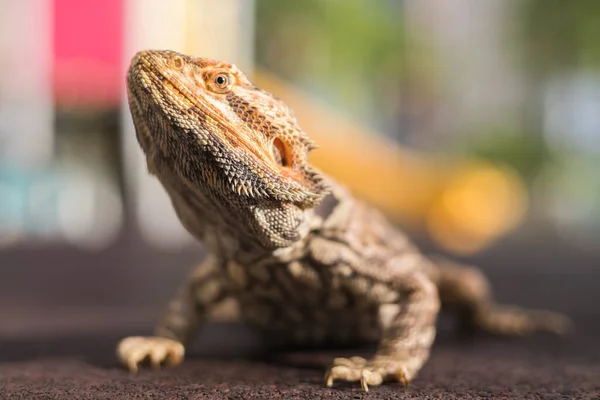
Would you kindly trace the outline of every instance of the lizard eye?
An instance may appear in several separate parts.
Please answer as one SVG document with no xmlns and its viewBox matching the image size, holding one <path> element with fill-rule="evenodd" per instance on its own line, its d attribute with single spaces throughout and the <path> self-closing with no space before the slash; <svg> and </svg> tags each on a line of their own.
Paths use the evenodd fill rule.
<svg viewBox="0 0 600 400">
<path fill-rule="evenodd" d="M 286 167 L 290 166 L 290 162 L 289 158 L 286 153 L 285 145 L 281 139 L 277 138 L 273 141 L 272 149 L 273 155 L 277 163 L 281 166 Z"/>
<path fill-rule="evenodd" d="M 228 81 L 228 77 L 224 74 L 220 74 L 216 76 L 214 81 L 217 86 L 223 88 L 227 86 Z"/>
<path fill-rule="evenodd" d="M 234 82 L 234 80 L 230 74 L 222 71 L 218 71 L 208 77 L 207 87 L 213 91 L 219 93 L 225 93 L 229 91 L 231 87 Z"/>
</svg>

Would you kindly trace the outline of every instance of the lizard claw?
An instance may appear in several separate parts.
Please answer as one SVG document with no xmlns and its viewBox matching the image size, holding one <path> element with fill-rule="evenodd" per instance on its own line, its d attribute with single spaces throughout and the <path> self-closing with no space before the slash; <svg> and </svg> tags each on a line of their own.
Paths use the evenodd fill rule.
<svg viewBox="0 0 600 400">
<path fill-rule="evenodd" d="M 177 365 L 184 359 L 184 347 L 181 343 L 171 339 L 159 337 L 127 337 L 119 342 L 117 349 L 117 355 L 122 364 L 128 368 L 130 372 L 135 373 L 138 371 L 138 364 L 144 360 L 149 359 L 153 368 L 160 368 L 161 362 L 166 362 L 170 365 Z"/>
<path fill-rule="evenodd" d="M 406 368 L 406 367 L 403 366 L 399 368 L 398 373 L 397 379 L 403 384 L 405 388 L 408 387 L 409 381 L 408 376 L 408 372 Z"/>
<path fill-rule="evenodd" d="M 326 373 L 325 376 L 325 382 L 327 387 L 332 387 L 334 382 L 334 377 L 332 373 L 330 368 Z"/>
<path fill-rule="evenodd" d="M 360 382 L 362 390 L 366 393 L 369 391 L 368 385 L 368 381 L 372 374 L 370 371 L 363 369 Z"/>
</svg>

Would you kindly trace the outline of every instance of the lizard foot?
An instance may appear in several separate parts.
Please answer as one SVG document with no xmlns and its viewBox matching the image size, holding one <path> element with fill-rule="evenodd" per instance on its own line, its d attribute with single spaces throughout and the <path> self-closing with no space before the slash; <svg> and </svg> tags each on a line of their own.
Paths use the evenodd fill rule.
<svg viewBox="0 0 600 400">
<path fill-rule="evenodd" d="M 181 343 L 171 339 L 160 337 L 141 337 L 128 337 L 120 341 L 117 347 L 117 355 L 122 364 L 126 366 L 133 373 L 137 372 L 138 368 L 138 364 L 146 359 L 149 359 L 153 367 L 158 368 L 163 361 L 171 365 L 177 365 L 183 360 L 184 354 L 184 347 Z"/>
<path fill-rule="evenodd" d="M 407 369 L 401 363 L 376 361 L 368 361 L 361 357 L 353 357 L 349 358 L 336 358 L 327 372 L 325 376 L 326 386 L 331 387 L 336 379 L 348 382 L 360 382 L 363 391 L 368 392 L 370 386 L 380 385 L 385 380 L 396 380 L 402 382 L 406 387 L 410 379 Z"/>
<path fill-rule="evenodd" d="M 558 335 L 564 335 L 573 331 L 574 327 L 572 322 L 569 317 L 559 313 L 548 311 L 534 311 L 530 313 L 530 318 L 536 330 L 549 332 Z"/>
<path fill-rule="evenodd" d="M 549 332 L 558 335 L 563 335 L 573 331 L 573 326 L 572 321 L 566 316 L 558 313 L 542 310 L 529 310 L 512 307 L 496 307 L 486 313 L 479 315 L 477 321 L 480 327 L 484 330 L 493 333 L 510 336 L 518 336 L 525 335 L 536 332 Z"/>
</svg>

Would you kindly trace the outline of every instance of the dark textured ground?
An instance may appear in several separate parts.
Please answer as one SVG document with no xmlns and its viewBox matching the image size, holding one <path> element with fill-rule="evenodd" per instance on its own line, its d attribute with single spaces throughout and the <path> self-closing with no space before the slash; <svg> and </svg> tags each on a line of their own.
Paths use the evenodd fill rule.
<svg viewBox="0 0 600 400">
<path fill-rule="evenodd" d="M 0 398 L 15 399 L 65 399 L 70 398 L 93 399 L 266 399 L 275 398 L 330 399 L 365 398 L 375 399 L 410 398 L 600 398 L 600 345 L 593 332 L 581 333 L 565 341 L 544 335 L 520 341 L 501 340 L 482 337 L 466 340 L 444 334 L 436 345 L 431 359 L 415 382 L 407 389 L 396 383 L 373 388 L 368 395 L 362 394 L 358 385 L 340 384 L 331 389 L 325 388 L 322 379 L 324 367 L 331 358 L 344 352 L 323 351 L 315 353 L 283 353 L 266 361 L 261 357 L 237 359 L 211 357 L 205 353 L 219 353 L 213 348 L 232 340 L 245 341 L 247 333 L 233 325 L 211 327 L 205 332 L 206 346 L 197 348 L 181 366 L 157 371 L 145 370 L 134 377 L 116 365 L 113 355 L 115 342 L 128 331 L 86 336 L 4 341 L 0 347 Z M 595 321 L 579 321 L 590 325 Z"/>
<path fill-rule="evenodd" d="M 565 398 L 569 399 L 600 398 L 600 256 L 576 251 L 570 252 L 549 246 L 535 248 L 518 244 L 514 247 L 493 251 L 474 261 L 483 266 L 493 282 L 499 299 L 534 307 L 546 307 L 571 314 L 576 319 L 577 333 L 565 339 L 540 334 L 523 340 L 504 340 L 487 337 L 462 338 L 445 329 L 440 333 L 431 358 L 416 381 L 407 389 L 396 383 L 374 388 L 368 395 L 362 394 L 358 385 L 340 384 L 331 389 L 323 386 L 324 367 L 336 356 L 358 354 L 327 350 L 311 353 L 289 353 L 265 357 L 256 338 L 239 325 L 215 324 L 204 329 L 183 365 L 160 371 L 144 370 L 135 377 L 116 365 L 114 354 L 115 344 L 123 336 L 149 333 L 152 321 L 199 254 L 172 255 L 130 250 L 131 246 L 96 254 L 60 249 L 33 251 L 26 249 L 0 253 L 0 399 L 251 399 L 288 398 L 296 399 L 409 398 L 448 399 L 488 398 Z"/>
</svg>

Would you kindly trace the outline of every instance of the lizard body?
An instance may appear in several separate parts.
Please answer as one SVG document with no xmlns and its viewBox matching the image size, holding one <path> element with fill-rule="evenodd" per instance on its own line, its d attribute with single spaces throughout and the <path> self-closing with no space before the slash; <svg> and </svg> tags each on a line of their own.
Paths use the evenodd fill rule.
<svg viewBox="0 0 600 400">
<path fill-rule="evenodd" d="M 483 330 L 501 334 L 519 335 L 542 330 L 562 332 L 569 323 L 565 317 L 549 312 L 504 308 L 494 305 L 486 278 L 477 270 L 426 257 L 376 209 L 354 198 L 346 189 L 308 164 L 308 154 L 316 146 L 301 129 L 291 110 L 280 99 L 252 84 L 235 66 L 223 62 L 166 51 L 142 51 L 133 58 L 128 74 L 128 98 L 139 144 L 145 154 L 149 172 L 161 181 L 183 226 L 210 249 L 210 255 L 192 274 L 170 304 L 153 337 L 129 337 L 120 342 L 117 351 L 122 362 L 135 372 L 139 362 L 148 357 L 155 364 L 181 362 L 185 347 L 213 307 L 229 297 L 237 301 L 242 319 L 276 341 L 307 344 L 379 342 L 375 355 L 369 360 L 357 357 L 335 359 L 325 376 L 328 386 L 336 380 L 359 381 L 364 390 L 388 380 L 411 381 L 427 360 L 435 336 L 437 316 L 441 306 L 458 309 L 468 323 Z"/>
</svg>

